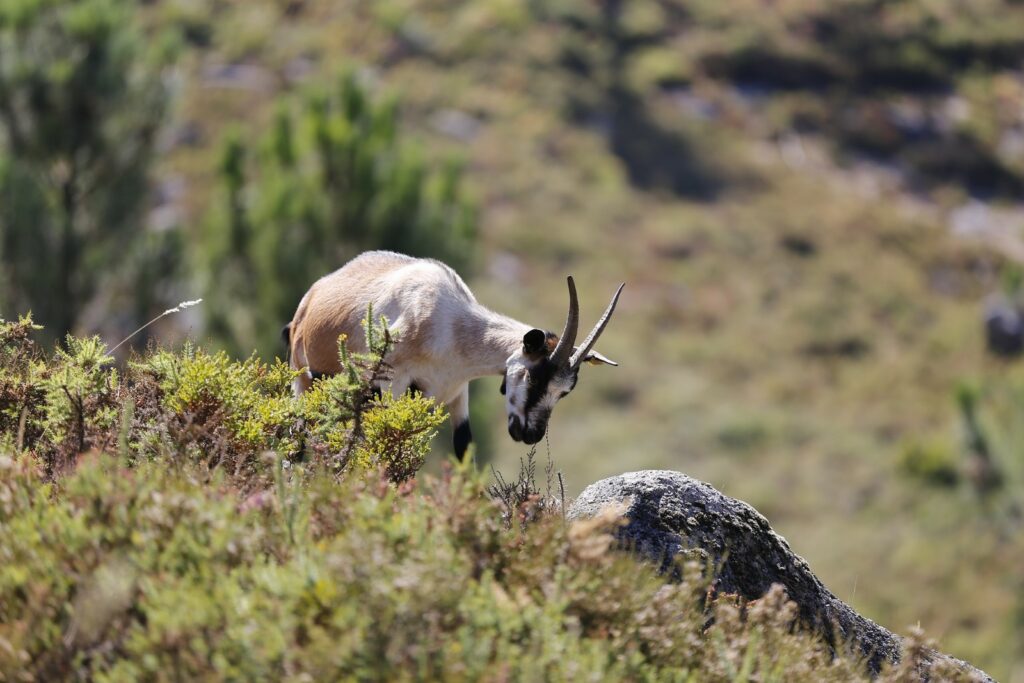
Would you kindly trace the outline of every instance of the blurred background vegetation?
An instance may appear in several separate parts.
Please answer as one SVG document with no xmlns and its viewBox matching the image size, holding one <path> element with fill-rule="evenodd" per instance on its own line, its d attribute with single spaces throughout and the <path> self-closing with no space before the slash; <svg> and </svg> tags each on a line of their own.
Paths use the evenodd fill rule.
<svg viewBox="0 0 1024 683">
<path fill-rule="evenodd" d="M 760 509 L 842 600 L 894 630 L 919 622 L 945 649 L 986 669 L 999 680 L 1024 681 L 1024 446 L 1019 265 L 1024 259 L 1024 7 L 1013 0 L 776 0 L 585 0 L 444 2 L 440 0 L 22 0 L 0 2 L 0 317 L 32 310 L 49 344 L 67 332 L 98 333 L 111 345 L 177 301 L 202 297 L 206 302 L 147 330 L 153 340 L 171 346 L 188 336 L 239 356 L 283 354 L 276 337 L 310 282 L 365 248 L 383 247 L 443 258 L 464 274 L 483 303 L 535 325 L 558 329 L 564 316 L 563 277 L 574 273 L 591 321 L 620 280 L 628 287 L 601 349 L 622 367 L 589 369 L 552 421 L 549 450 L 573 494 L 599 477 L 651 466 L 683 470 Z M 478 381 L 474 431 L 503 425 L 496 379 Z M 480 446 L 499 468 L 516 465 L 522 450 L 499 433 Z"/>
</svg>

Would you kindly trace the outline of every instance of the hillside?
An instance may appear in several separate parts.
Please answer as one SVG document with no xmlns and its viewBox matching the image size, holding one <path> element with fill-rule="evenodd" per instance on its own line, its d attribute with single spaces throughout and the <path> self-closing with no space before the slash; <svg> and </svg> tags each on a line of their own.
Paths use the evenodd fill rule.
<svg viewBox="0 0 1024 683">
<path fill-rule="evenodd" d="M 1019 196 L 1022 158 L 1012 147 L 1020 126 L 1020 7 L 996 1 L 987 5 L 845 2 L 828 11 L 786 1 L 769 11 L 756 3 L 558 3 L 544 8 L 496 1 L 465 6 L 441 3 L 251 3 L 206 15 L 185 3 L 155 5 L 152 16 L 182 22 L 207 38 L 183 69 L 180 125 L 197 127 L 204 143 L 176 148 L 165 163 L 166 174 L 187 180 L 184 215 L 197 216 L 211 199 L 207 158 L 226 120 L 252 130 L 266 124 L 268 92 L 303 88 L 353 64 L 380 91 L 401 95 L 404 124 L 440 154 L 463 154 L 481 209 L 481 250 L 472 284 L 482 300 L 496 309 L 557 330 L 564 314 L 563 275 L 572 272 L 580 283 L 585 325 L 620 280 L 628 288 L 601 351 L 623 364 L 617 370 L 591 368 L 551 421 L 550 454 L 574 493 L 598 477 L 649 466 L 681 469 L 761 508 L 842 598 L 891 628 L 919 622 L 949 649 L 1010 681 L 1021 657 L 1018 618 L 1022 590 L 1014 568 L 1023 556 L 1006 499 L 980 501 L 963 475 L 951 489 L 903 475 L 902 457 L 922 445 L 960 472 L 964 467 L 954 389 L 963 380 L 982 386 L 996 433 L 1013 433 L 1012 396 L 1022 370 L 985 357 L 980 300 L 999 287 L 1006 260 L 998 246 L 1020 238 L 989 227 L 1022 222 L 1013 200 Z M 502 434 L 497 379 L 484 381 L 474 423 L 494 425 L 496 433 L 486 444 L 502 469 L 514 468 L 523 452 Z M 1021 451 L 1008 439 L 998 455 L 1019 498 Z M 232 80 L 216 76 L 237 63 Z"/>
<path fill-rule="evenodd" d="M 914 2 L 693 1 L 426 2 L 421 0 L 203 2 L 159 0 L 140 9 L 147 30 L 179 30 L 182 55 L 166 75 L 174 93 L 172 119 L 163 134 L 154 213 L 197 250 L 225 191 L 218 164 L 230 130 L 254 140 L 271 128 L 281 98 L 331 86 L 349 69 L 381 97 L 398 97 L 402 131 L 421 141 L 432 159 L 463 158 L 466 184 L 479 206 L 478 246 L 467 279 L 486 305 L 542 327 L 560 329 L 566 305 L 563 277 L 571 272 L 579 283 L 584 326 L 594 320 L 619 281 L 628 283 L 616 317 L 601 341 L 601 351 L 622 365 L 583 370 L 579 387 L 553 414 L 549 439 L 538 448 L 564 474 L 570 496 L 600 477 L 646 468 L 679 469 L 759 508 L 834 592 L 860 612 L 899 633 L 917 623 L 947 651 L 975 663 L 1001 681 L 1024 681 L 1021 501 L 1024 459 L 1019 443 L 1024 369 L 985 354 L 982 300 L 1014 277 L 1022 240 L 1024 6 L 1007 0 Z M 493 430 L 477 452 L 511 477 L 524 451 L 504 435 L 498 378 L 479 381 L 473 431 Z M 977 484 L 977 439 L 956 405 L 961 385 L 977 393 L 980 428 L 1005 481 L 994 493 Z M 158 334 L 167 344 L 202 329 L 199 320 L 175 321 Z M 203 296 L 204 280 L 192 272 L 180 283 L 186 299 Z M 426 471 L 439 474 L 444 450 L 427 458 Z"/>
</svg>

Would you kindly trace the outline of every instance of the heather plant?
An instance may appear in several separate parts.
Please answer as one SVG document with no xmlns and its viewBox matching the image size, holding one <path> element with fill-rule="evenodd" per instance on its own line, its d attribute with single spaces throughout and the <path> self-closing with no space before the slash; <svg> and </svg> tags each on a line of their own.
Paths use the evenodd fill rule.
<svg viewBox="0 0 1024 683">
<path fill-rule="evenodd" d="M 0 365 L 3 369 L 6 377 L 24 379 L 29 375 L 32 363 L 38 356 L 37 347 L 32 338 L 32 333 L 43 328 L 33 323 L 31 314 L 19 318 L 17 322 L 0 319 Z"/>
<path fill-rule="evenodd" d="M 310 433 L 319 438 L 321 450 L 329 455 L 325 460 L 336 473 L 350 464 L 363 469 L 382 468 L 393 482 L 401 482 L 413 476 L 422 465 L 445 414 L 434 401 L 419 394 L 408 393 L 398 398 L 377 389 L 390 378 L 390 368 L 384 359 L 398 340 L 389 333 L 386 317 L 375 321 L 371 307 L 362 323 L 368 351 L 361 353 L 349 352 L 344 335 L 337 341 L 342 370 L 333 376 L 315 382 L 310 390 L 302 395 L 299 409 Z"/>
<path fill-rule="evenodd" d="M 398 481 L 412 476 L 422 464 L 444 412 L 422 396 L 382 397 L 376 386 L 388 376 L 384 357 L 395 341 L 387 332 L 386 319 L 373 323 L 371 312 L 364 323 L 370 349 L 362 354 L 349 353 L 342 338 L 338 343 L 343 372 L 315 384 L 314 389 L 297 400 L 292 396 L 291 383 L 297 373 L 282 361 L 266 363 L 253 356 L 237 362 L 222 351 L 211 353 L 187 341 L 179 351 L 155 349 L 130 361 L 121 373 L 99 338 L 69 338 L 48 360 L 36 351 L 29 336 L 34 328 L 29 318 L 0 325 L 0 415 L 3 443 L 11 452 L 28 451 L 53 477 L 89 450 L 116 451 L 130 466 L 146 461 L 199 465 L 207 473 L 222 470 L 243 488 L 255 488 L 272 480 L 274 452 L 287 461 L 310 461 L 340 475 L 353 460 L 364 470 L 382 467 Z"/>
<path fill-rule="evenodd" d="M 681 564 L 671 579 L 616 548 L 617 511 L 568 525 L 551 505 L 539 505 L 532 457 L 515 487 L 526 499 L 495 500 L 472 462 L 447 465 L 440 477 L 416 476 L 442 414 L 419 395 L 376 399 L 369 381 L 387 371 L 380 353 L 395 342 L 369 314 L 367 320 L 368 354 L 342 353 L 345 372 L 315 384 L 309 399 L 293 400 L 287 392 L 294 373 L 281 362 L 239 361 L 188 344 L 179 352 L 151 350 L 117 373 L 97 339 L 71 339 L 51 360 L 32 355 L 23 335 L 32 323 L 3 324 L 3 378 L 26 372 L 35 430 L 21 448 L 12 448 L 5 421 L 0 469 L 0 680 L 513 680 L 695 680 L 846 681 L 863 679 L 864 664 L 800 630 L 796 609 L 778 588 L 751 604 L 711 591 L 706 566 Z M 529 511 L 529 524 L 507 524 L 509 501 Z"/>
<path fill-rule="evenodd" d="M 403 482 L 413 477 L 422 465 L 430 449 L 430 442 L 445 417 L 443 411 L 439 411 L 434 400 L 419 396 L 395 399 L 385 391 L 377 404 L 367 411 L 361 422 L 362 438 L 353 456 L 355 463 L 364 467 L 381 467 L 390 481 Z"/>
<path fill-rule="evenodd" d="M 241 361 L 233 361 L 223 352 L 209 353 L 187 343 L 181 352 L 159 351 L 134 365 L 141 373 L 156 385 L 164 415 L 171 419 L 172 435 L 190 457 L 201 459 L 211 466 L 226 465 L 236 472 L 243 467 L 259 467 L 259 453 L 269 449 L 289 453 L 297 447 L 290 427 L 297 417 L 297 408 L 290 394 L 289 385 L 294 373 L 282 362 L 266 364 L 254 357 Z"/>
<path fill-rule="evenodd" d="M 112 426 L 116 417 L 116 405 L 111 398 L 119 383 L 117 371 L 108 367 L 114 362 L 106 353 L 106 349 L 99 337 L 79 338 L 68 335 L 64 348 L 58 347 L 45 377 L 41 382 L 45 397 L 44 401 L 45 417 L 43 421 L 44 437 L 54 445 L 66 444 L 77 453 L 85 451 L 87 433 L 106 430 Z"/>
<path fill-rule="evenodd" d="M 355 441 L 349 438 L 350 432 L 357 437 L 361 435 L 363 415 L 371 402 L 380 397 L 377 387 L 390 379 L 390 368 L 384 360 L 396 341 L 389 332 L 387 320 L 383 317 L 375 321 L 371 305 L 362 323 L 368 351 L 361 353 L 353 353 L 348 350 L 346 337 L 342 335 L 338 340 L 338 349 L 341 371 L 330 377 L 315 383 L 311 389 L 303 394 L 303 414 L 311 423 L 311 427 L 333 450 L 344 453 L 346 460 L 351 454 Z"/>
<path fill-rule="evenodd" d="M 564 516 L 565 497 L 564 486 L 561 472 L 557 473 L 560 497 L 555 498 L 553 483 L 555 475 L 554 466 L 549 453 L 545 469 L 545 489 L 542 493 L 537 480 L 536 445 L 520 461 L 518 474 L 514 480 L 508 480 L 496 469 L 492 466 L 493 482 L 487 489 L 488 495 L 500 505 L 504 522 L 509 527 L 516 523 L 524 526 L 548 513 L 560 510 Z"/>
<path fill-rule="evenodd" d="M 380 485 L 372 474 L 338 483 L 330 476 L 296 470 L 289 476 L 303 485 L 292 490 L 306 518 L 289 533 L 281 522 L 286 511 L 279 497 L 257 493 L 244 499 L 218 479 L 213 487 L 192 471 L 144 463 L 130 470 L 105 455 L 88 458 L 54 491 L 29 457 L 0 457 L 0 527 L 8 541 L 0 551 L 0 673 L 22 679 L 164 680 L 171 678 L 420 680 L 424 679 L 599 680 L 723 680 L 744 673 L 767 680 L 856 680 L 856 663 L 832 658 L 824 645 L 791 629 L 795 610 L 778 591 L 743 617 L 728 598 L 710 609 L 716 623 L 705 629 L 704 578 L 690 567 L 681 583 L 666 585 L 655 571 L 611 550 L 610 517 L 565 527 L 559 518 L 548 517 L 525 534 L 505 529 L 478 476 L 465 467 L 424 483 L 419 490 Z"/>
<path fill-rule="evenodd" d="M 20 450 L 26 438 L 32 438 L 32 434 L 27 431 L 39 423 L 42 389 L 37 380 L 41 366 L 40 354 L 31 336 L 40 327 L 33 324 L 30 314 L 14 322 L 8 322 L 0 318 L 0 444 L 10 449 Z"/>
</svg>

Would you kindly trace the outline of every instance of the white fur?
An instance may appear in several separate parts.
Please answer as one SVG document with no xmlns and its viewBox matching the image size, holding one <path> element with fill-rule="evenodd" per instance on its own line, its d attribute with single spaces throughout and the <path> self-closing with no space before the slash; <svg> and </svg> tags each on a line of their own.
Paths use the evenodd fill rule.
<svg viewBox="0 0 1024 683">
<path fill-rule="evenodd" d="M 290 365 L 296 370 L 304 368 L 328 374 L 341 370 L 337 355 L 337 337 L 346 335 L 349 349 L 358 353 L 367 350 L 361 322 L 371 305 L 374 317 L 385 316 L 398 343 L 386 359 L 393 369 L 391 392 L 398 396 L 414 383 L 427 395 L 446 405 L 456 426 L 468 419 L 468 381 L 486 375 L 506 375 L 506 411 L 526 424 L 533 424 L 543 411 L 545 422 L 556 401 L 569 391 L 564 382 L 553 382 L 530 416 L 524 413 L 530 364 L 536 362 L 523 353 L 523 337 L 532 327 L 494 312 L 479 304 L 462 279 L 449 266 L 434 260 L 413 258 L 391 252 L 377 251 L 362 254 L 338 270 L 318 280 L 302 299 L 290 326 Z M 310 387 L 312 376 L 308 373 L 295 379 L 293 390 L 297 396 Z"/>
</svg>

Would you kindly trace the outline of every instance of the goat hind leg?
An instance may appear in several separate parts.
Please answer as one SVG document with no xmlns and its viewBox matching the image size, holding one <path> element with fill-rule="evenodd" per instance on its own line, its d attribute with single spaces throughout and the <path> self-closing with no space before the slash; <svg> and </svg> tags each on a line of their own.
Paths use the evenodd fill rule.
<svg viewBox="0 0 1024 683">
<path fill-rule="evenodd" d="M 451 417 L 453 428 L 453 444 L 456 457 L 462 462 L 472 440 L 472 435 L 469 420 L 469 392 L 467 383 L 462 389 L 457 397 L 447 405 Z"/>
</svg>

